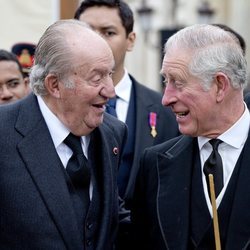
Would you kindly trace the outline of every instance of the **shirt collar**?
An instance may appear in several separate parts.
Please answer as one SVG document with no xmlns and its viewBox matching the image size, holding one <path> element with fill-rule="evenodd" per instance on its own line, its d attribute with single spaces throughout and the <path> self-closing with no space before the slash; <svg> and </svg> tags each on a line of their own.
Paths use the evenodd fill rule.
<svg viewBox="0 0 250 250">
<path fill-rule="evenodd" d="M 231 146 L 236 148 L 240 148 L 245 142 L 248 136 L 249 131 L 250 117 L 249 111 L 245 103 L 244 102 L 245 109 L 243 114 L 236 123 L 232 126 L 226 131 L 217 138 L 220 139 L 227 144 Z M 200 150 L 211 138 L 202 137 L 198 137 L 198 142 Z"/>
<path fill-rule="evenodd" d="M 54 144 L 56 149 L 60 144 L 61 144 L 70 132 L 66 126 L 59 120 L 47 106 L 44 101 L 39 95 L 38 98 L 38 103 L 43 116 L 47 125 L 52 138 Z"/>
<path fill-rule="evenodd" d="M 115 87 L 115 91 L 117 96 L 127 102 L 129 102 L 132 85 L 132 82 L 126 69 L 125 68 L 125 72 L 123 77 L 120 81 Z"/>
</svg>

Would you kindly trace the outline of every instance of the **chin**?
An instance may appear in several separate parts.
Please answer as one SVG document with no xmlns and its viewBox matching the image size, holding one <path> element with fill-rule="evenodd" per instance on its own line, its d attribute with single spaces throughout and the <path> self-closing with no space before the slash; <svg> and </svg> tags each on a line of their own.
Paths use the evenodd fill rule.
<svg viewBox="0 0 250 250">
<path fill-rule="evenodd" d="M 180 133 L 184 135 L 192 136 L 196 136 L 196 133 L 193 131 L 183 128 L 179 128 Z"/>
<path fill-rule="evenodd" d="M 99 126 L 103 123 L 103 117 L 100 119 L 98 119 L 94 121 L 91 125 L 93 125 L 90 127 L 94 129 Z"/>
</svg>

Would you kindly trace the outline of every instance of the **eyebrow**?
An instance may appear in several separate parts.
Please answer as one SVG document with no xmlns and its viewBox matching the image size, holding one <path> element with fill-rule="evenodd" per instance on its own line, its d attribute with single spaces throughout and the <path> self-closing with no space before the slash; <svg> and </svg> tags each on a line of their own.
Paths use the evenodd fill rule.
<svg viewBox="0 0 250 250">
<path fill-rule="evenodd" d="M 9 79 L 6 83 L 8 83 L 14 81 L 20 81 L 20 79 L 18 78 L 13 78 Z"/>
<path fill-rule="evenodd" d="M 105 70 L 101 69 L 93 69 L 95 70 L 91 71 L 91 73 L 96 74 L 101 74 L 102 75 L 110 72 L 110 70 L 106 70 L 105 68 Z M 112 68 L 111 71 L 112 72 L 115 70 Z"/>
<path fill-rule="evenodd" d="M 18 83 L 22 83 L 21 82 L 19 78 L 14 78 L 10 79 L 7 81 L 3 83 L 0 82 L 0 86 L 11 83 L 17 81 Z"/>
<path fill-rule="evenodd" d="M 101 29 L 100 30 L 102 31 L 111 30 L 109 29 L 116 30 L 118 29 L 114 26 L 104 26 L 99 28 Z"/>
<path fill-rule="evenodd" d="M 97 27 L 102 30 L 111 29 L 117 29 L 117 27 L 113 25 L 110 25 L 106 24 L 108 25 L 104 25 Z M 95 30 L 96 29 L 98 28 L 94 25 L 90 25 L 91 28 Z"/>
</svg>

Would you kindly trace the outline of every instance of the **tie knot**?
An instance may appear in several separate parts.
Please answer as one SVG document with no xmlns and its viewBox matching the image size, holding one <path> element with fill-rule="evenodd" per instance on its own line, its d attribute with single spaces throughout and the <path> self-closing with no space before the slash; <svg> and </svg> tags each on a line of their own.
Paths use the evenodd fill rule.
<svg viewBox="0 0 250 250">
<path fill-rule="evenodd" d="M 112 99 L 111 97 L 107 103 L 106 108 L 106 112 L 115 117 L 117 117 L 116 108 L 116 103 L 117 97 L 113 97 Z"/>
<path fill-rule="evenodd" d="M 220 143 L 221 143 L 223 142 L 219 139 L 212 139 L 208 142 L 212 145 L 213 149 L 214 150 L 218 150 L 218 147 Z"/>
<path fill-rule="evenodd" d="M 114 97 L 112 98 L 110 98 L 108 102 L 107 102 L 110 107 L 115 108 L 116 108 L 116 99 L 118 98 Z"/>
<path fill-rule="evenodd" d="M 76 136 L 71 133 L 65 138 L 64 143 L 69 147 L 70 147 L 74 154 L 83 154 L 82 148 L 81 145 L 80 137 L 78 136 Z"/>
</svg>

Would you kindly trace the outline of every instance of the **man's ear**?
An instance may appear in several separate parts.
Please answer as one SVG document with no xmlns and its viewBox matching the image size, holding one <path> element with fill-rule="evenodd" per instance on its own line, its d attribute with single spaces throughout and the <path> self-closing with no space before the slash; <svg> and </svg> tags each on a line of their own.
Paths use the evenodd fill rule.
<svg viewBox="0 0 250 250">
<path fill-rule="evenodd" d="M 60 98 L 60 94 L 59 83 L 58 76 L 57 76 L 54 74 L 48 74 L 45 79 L 44 84 L 45 84 L 45 88 L 46 88 L 50 95 L 56 98 Z"/>
<path fill-rule="evenodd" d="M 228 76 L 221 72 L 217 73 L 214 79 L 215 79 L 216 89 L 217 97 L 217 101 L 220 102 L 224 99 L 226 91 L 227 91 L 230 86 L 230 78 L 229 80 Z"/>
<path fill-rule="evenodd" d="M 132 51 L 135 43 L 136 37 L 136 36 L 135 32 L 131 32 L 128 34 L 127 41 L 127 51 Z"/>
</svg>

